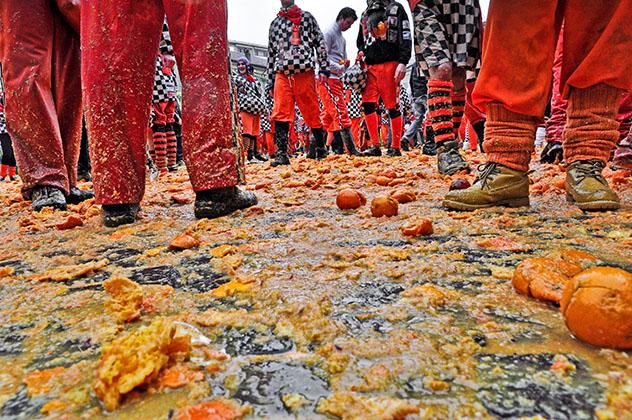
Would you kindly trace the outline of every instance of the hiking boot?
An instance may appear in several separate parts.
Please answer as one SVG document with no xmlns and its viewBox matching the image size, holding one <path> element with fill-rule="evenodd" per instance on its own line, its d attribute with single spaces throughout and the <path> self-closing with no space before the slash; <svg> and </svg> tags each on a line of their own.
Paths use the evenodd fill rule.
<svg viewBox="0 0 632 420">
<path fill-rule="evenodd" d="M 134 223 L 137 219 L 137 217 L 140 207 L 138 204 L 117 204 L 113 205 L 102 205 L 102 214 L 103 224 L 107 227 L 117 227 L 121 225 Z"/>
<path fill-rule="evenodd" d="M 498 206 L 518 207 L 529 206 L 529 178 L 525 172 L 517 171 L 496 163 L 489 162 L 478 167 L 479 173 L 473 185 L 468 189 L 451 191 L 444 197 L 443 206 L 454 210 L 470 210 Z"/>
<path fill-rule="evenodd" d="M 34 188 L 33 189 L 31 195 L 32 205 L 32 210 L 38 212 L 47 207 L 51 207 L 58 210 L 67 210 L 67 204 L 63 193 L 59 188 L 47 186 L 39 186 Z"/>
<path fill-rule="evenodd" d="M 362 156 L 369 157 L 371 156 L 376 157 L 382 156 L 382 154 L 380 146 L 373 146 L 365 150 L 362 154 Z"/>
<path fill-rule="evenodd" d="M 66 198 L 66 202 L 69 204 L 78 204 L 82 202 L 95 197 L 94 192 L 90 190 L 82 190 L 76 187 L 71 187 L 69 194 Z"/>
<path fill-rule="evenodd" d="M 346 128 L 341 131 L 341 134 L 344 145 L 351 156 L 360 156 L 360 154 L 356 148 L 353 136 L 349 128 Z"/>
<path fill-rule="evenodd" d="M 619 196 L 609 187 L 607 180 L 603 177 L 602 172 L 605 166 L 604 162 L 597 160 L 584 160 L 571 163 L 566 170 L 566 177 L 565 186 L 567 193 L 567 200 L 574 204 L 582 210 L 590 211 L 615 210 L 620 208 Z"/>
<path fill-rule="evenodd" d="M 387 151 L 386 155 L 390 157 L 401 157 L 402 155 L 401 151 L 400 149 L 390 148 Z"/>
<path fill-rule="evenodd" d="M 440 174 L 447 175 L 452 175 L 464 170 L 469 172 L 469 167 L 468 165 L 460 154 L 458 143 L 455 141 L 446 141 L 437 145 L 437 167 Z"/>
<path fill-rule="evenodd" d="M 212 219 L 227 215 L 237 210 L 244 209 L 256 205 L 258 201 L 256 195 L 251 192 L 241 190 L 236 187 L 223 188 L 198 192 L 196 194 L 196 198 L 194 208 L 195 217 L 199 219 L 206 218 Z"/>
<path fill-rule="evenodd" d="M 306 155 L 306 158 L 311 159 L 316 159 L 316 146 L 315 141 L 311 141 L 309 145 L 308 152 Z"/>
<path fill-rule="evenodd" d="M 546 145 L 542 151 L 540 158 L 540 162 L 543 163 L 554 164 L 562 162 L 564 158 L 563 153 L 563 147 L 561 142 L 553 141 L 549 141 Z"/>
</svg>

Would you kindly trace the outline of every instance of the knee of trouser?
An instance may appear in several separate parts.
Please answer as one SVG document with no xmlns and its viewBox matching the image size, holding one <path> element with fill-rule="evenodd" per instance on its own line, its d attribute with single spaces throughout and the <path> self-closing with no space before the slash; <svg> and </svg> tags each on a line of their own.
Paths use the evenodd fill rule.
<svg viewBox="0 0 632 420">
<path fill-rule="evenodd" d="M 388 112 L 391 119 L 394 119 L 401 116 L 402 115 L 399 109 L 393 108 L 394 109 L 389 109 Z"/>
<path fill-rule="evenodd" d="M 365 115 L 368 115 L 376 112 L 377 108 L 377 104 L 372 102 L 366 102 L 362 104 Z"/>
</svg>

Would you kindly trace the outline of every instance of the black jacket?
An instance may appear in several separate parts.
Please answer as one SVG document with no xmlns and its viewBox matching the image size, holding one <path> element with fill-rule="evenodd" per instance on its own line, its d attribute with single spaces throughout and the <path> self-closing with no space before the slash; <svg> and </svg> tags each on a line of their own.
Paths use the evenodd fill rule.
<svg viewBox="0 0 632 420">
<path fill-rule="evenodd" d="M 367 11 L 363 12 L 359 33 L 357 39 L 357 44 L 358 50 L 363 52 L 365 57 L 365 62 L 370 65 L 396 61 L 403 64 L 407 64 L 410 60 L 412 52 L 412 36 L 410 22 L 403 6 L 398 1 L 393 1 L 386 7 L 383 18 L 387 28 L 386 34 L 384 39 L 376 39 L 369 31 L 367 23 L 368 15 Z"/>
</svg>

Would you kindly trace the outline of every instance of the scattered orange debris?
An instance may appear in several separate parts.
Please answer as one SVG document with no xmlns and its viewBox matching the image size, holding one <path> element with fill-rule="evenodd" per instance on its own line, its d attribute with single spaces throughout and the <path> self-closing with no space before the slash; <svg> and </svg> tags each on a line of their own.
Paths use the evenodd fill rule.
<svg viewBox="0 0 632 420">
<path fill-rule="evenodd" d="M 71 215 L 67 217 L 67 219 L 63 222 L 55 225 L 55 227 L 59 230 L 65 230 L 72 229 L 76 227 L 83 226 L 83 219 L 77 216 Z"/>
<path fill-rule="evenodd" d="M 151 324 L 116 339 L 111 343 L 104 346 L 97 370 L 96 377 L 93 387 L 97 396 L 103 403 L 108 412 L 114 410 L 119 406 L 121 398 L 138 386 L 150 382 L 157 377 L 160 372 L 170 360 L 174 360 L 178 357 L 188 357 L 190 350 L 190 338 L 186 339 L 175 338 L 176 327 L 172 321 L 162 317 L 158 317 L 153 320 Z"/>
<path fill-rule="evenodd" d="M 189 249 L 198 247 L 201 243 L 198 237 L 191 233 L 186 231 L 181 233 L 174 238 L 169 245 L 169 249 L 178 249 L 182 250 L 185 249 Z"/>
<path fill-rule="evenodd" d="M 141 308 L 143 304 L 144 294 L 142 287 L 134 281 L 124 277 L 114 277 L 103 282 L 103 286 L 106 291 L 113 299 L 105 303 L 105 307 L 116 315 L 120 323 L 130 322 L 140 317 L 141 313 Z"/>
<path fill-rule="evenodd" d="M 51 390 L 53 385 L 52 382 L 54 378 L 62 374 L 66 370 L 63 366 L 45 370 L 36 370 L 31 372 L 25 377 L 24 382 L 27 387 L 27 393 L 29 397 L 33 397 L 47 393 Z"/>
<path fill-rule="evenodd" d="M 184 408 L 179 411 L 176 417 L 179 420 L 237 420 L 243 418 L 243 416 L 239 409 L 238 409 L 231 404 L 220 400 L 212 400 L 197 405 Z"/>
<path fill-rule="evenodd" d="M 412 237 L 432 235 L 434 232 L 433 226 L 431 221 L 427 219 L 422 219 L 406 225 L 401 228 L 402 233 L 406 236 L 410 236 Z"/>
<path fill-rule="evenodd" d="M 410 190 L 409 190 L 402 189 L 391 192 L 391 197 L 398 201 L 400 204 L 404 204 L 409 203 L 415 201 L 417 197 L 415 192 Z"/>
<path fill-rule="evenodd" d="M 186 385 L 192 382 L 200 381 L 204 379 L 204 376 L 201 372 L 193 370 L 187 367 L 173 366 L 163 371 L 158 380 L 159 385 L 164 388 L 178 388 Z"/>
</svg>

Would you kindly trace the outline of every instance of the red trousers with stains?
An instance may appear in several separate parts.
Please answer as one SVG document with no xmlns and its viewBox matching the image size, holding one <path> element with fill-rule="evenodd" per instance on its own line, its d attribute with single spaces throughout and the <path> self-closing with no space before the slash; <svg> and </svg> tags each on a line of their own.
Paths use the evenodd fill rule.
<svg viewBox="0 0 632 420">
<path fill-rule="evenodd" d="M 3 66 L 5 86 L 7 123 L 12 137 L 17 161 L 20 168 L 24 194 L 28 197 L 34 186 L 50 186 L 58 188 L 68 194 L 69 188 L 75 185 L 81 138 L 81 86 L 79 36 L 63 18 L 56 5 L 49 0 L 0 0 L 0 61 Z"/>
<path fill-rule="evenodd" d="M 230 100 L 226 1 L 138 0 L 86 0 L 82 6 L 81 17 L 84 94 L 93 162 L 93 176 L 97 202 L 101 204 L 139 203 L 143 197 L 145 185 L 145 131 L 154 79 L 155 59 L 159 43 L 164 15 L 167 18 L 183 84 L 183 144 L 184 158 L 194 190 L 199 191 L 235 186 L 239 182 L 238 150 L 231 111 Z"/>
<path fill-rule="evenodd" d="M 563 36 L 564 49 L 560 82 L 560 93 L 569 99 L 568 122 L 564 136 L 564 151 L 567 162 L 594 159 L 607 161 L 618 137 L 616 115 L 622 90 L 632 90 L 632 55 L 632 0 L 603 0 L 599 2 L 588 0 L 492 0 L 485 33 L 482 67 L 473 95 L 475 105 L 487 113 L 485 148 L 488 160 L 522 171 L 528 170 L 537 118 L 541 118 L 550 98 L 555 50 L 562 21 L 565 28 Z"/>
</svg>

